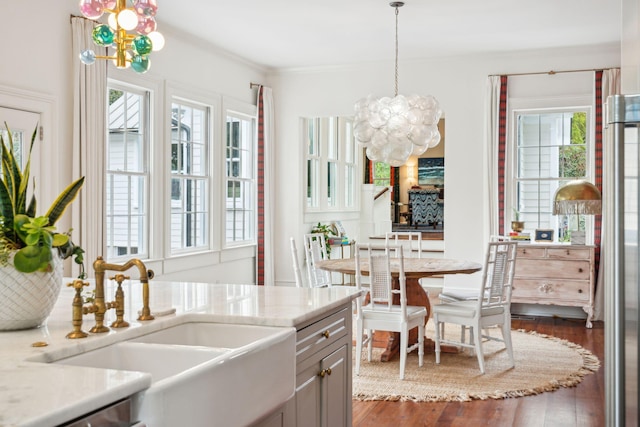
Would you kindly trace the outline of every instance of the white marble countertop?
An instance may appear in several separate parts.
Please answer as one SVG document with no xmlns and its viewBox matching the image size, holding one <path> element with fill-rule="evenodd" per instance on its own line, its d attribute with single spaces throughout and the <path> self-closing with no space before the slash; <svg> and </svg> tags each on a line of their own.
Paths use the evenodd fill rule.
<svg viewBox="0 0 640 427">
<path fill-rule="evenodd" d="M 73 289 L 64 287 L 53 312 L 44 326 L 32 330 L 0 332 L 0 427 L 16 426 L 49 427 L 66 422 L 118 400 L 132 395 L 150 386 L 151 378 L 149 374 L 123 371 L 107 370 L 43 363 L 57 360 L 150 332 L 190 321 L 202 321 L 288 327 L 304 324 L 325 312 L 343 305 L 353 299 L 358 291 L 353 287 L 338 287 L 319 289 L 154 281 L 150 280 L 150 305 L 152 314 L 157 314 L 155 320 L 140 322 L 135 320 L 142 305 L 142 291 L 138 281 L 124 282 L 123 287 L 125 294 L 125 319 L 131 324 L 128 328 L 116 329 L 104 334 L 90 334 L 88 338 L 70 340 L 64 337 L 72 330 L 71 320 Z M 93 315 L 84 315 L 83 330 L 88 331 L 95 323 Z M 106 300 L 113 300 L 114 290 L 112 283 L 107 283 L 105 291 Z M 108 310 L 104 325 L 109 325 L 115 318 L 115 310 Z M 47 343 L 46 347 L 32 347 L 37 342 Z M 172 308 L 176 308 L 176 313 L 161 315 Z"/>
</svg>

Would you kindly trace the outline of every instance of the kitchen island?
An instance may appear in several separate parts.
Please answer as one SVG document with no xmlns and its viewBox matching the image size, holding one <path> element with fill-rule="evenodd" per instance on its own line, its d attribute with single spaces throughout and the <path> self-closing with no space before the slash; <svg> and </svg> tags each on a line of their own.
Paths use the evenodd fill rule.
<svg viewBox="0 0 640 427">
<path fill-rule="evenodd" d="M 150 281 L 150 305 L 154 320 L 140 322 L 135 320 L 142 305 L 142 292 L 140 284 L 136 280 L 123 283 L 125 295 L 125 318 L 131 326 L 79 339 L 68 339 L 64 336 L 73 329 L 71 321 L 73 289 L 64 287 L 53 312 L 44 326 L 36 329 L 0 333 L 0 426 L 52 426 L 61 425 L 119 400 L 139 394 L 151 385 L 152 379 L 148 373 L 110 370 L 44 363 L 83 353 L 145 334 L 187 322 L 210 322 L 297 328 L 300 343 L 295 351 L 306 356 L 309 347 L 301 347 L 316 324 L 330 329 L 338 324 L 335 320 L 336 312 L 344 313 L 341 325 L 342 342 L 351 341 L 351 301 L 357 294 L 355 287 L 338 287 L 319 289 L 154 281 Z M 345 363 L 346 383 L 350 393 L 351 379 L 351 348 L 348 344 Z M 110 280 L 105 286 L 105 294 L 110 301 L 115 293 L 115 286 Z M 83 329 L 88 330 L 94 323 L 93 315 L 84 315 Z M 114 310 L 109 310 L 105 319 L 107 325 L 116 318 Z M 350 395 L 344 409 L 350 421 Z M 304 416 L 294 411 L 287 416 L 291 419 Z M 328 344 L 337 345 L 334 334 Z M 333 315 L 328 324 L 325 319 Z"/>
</svg>

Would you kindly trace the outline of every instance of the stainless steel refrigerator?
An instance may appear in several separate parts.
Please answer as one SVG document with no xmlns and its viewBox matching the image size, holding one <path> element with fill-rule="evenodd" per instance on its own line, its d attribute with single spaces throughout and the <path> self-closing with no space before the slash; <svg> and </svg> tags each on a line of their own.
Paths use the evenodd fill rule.
<svg viewBox="0 0 640 427">
<path fill-rule="evenodd" d="M 603 200 L 606 212 L 613 212 L 613 228 L 606 250 L 612 250 L 613 276 L 613 283 L 605 283 L 605 373 L 607 426 L 637 426 L 639 421 L 638 380 L 639 318 L 640 254 L 638 250 L 640 225 L 639 169 L 640 161 L 640 95 L 615 95 L 607 99 L 607 141 L 613 141 L 613 147 L 609 147 L 614 158 L 604 158 L 604 162 L 613 167 L 612 172 L 613 179 L 609 188 L 612 190 L 611 205 L 607 210 L 606 199 Z"/>
</svg>

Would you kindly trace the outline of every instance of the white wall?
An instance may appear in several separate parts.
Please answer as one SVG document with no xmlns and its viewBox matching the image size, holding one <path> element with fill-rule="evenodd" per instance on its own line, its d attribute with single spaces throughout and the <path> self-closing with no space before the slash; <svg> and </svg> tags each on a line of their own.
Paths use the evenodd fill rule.
<svg viewBox="0 0 640 427">
<path fill-rule="evenodd" d="M 482 262 L 486 241 L 486 203 L 487 199 L 484 130 L 486 77 L 492 74 L 543 72 L 551 70 L 571 70 L 615 67 L 620 66 L 620 47 L 616 45 L 513 53 L 509 55 L 455 57 L 399 63 L 399 92 L 406 95 L 413 93 L 435 95 L 440 102 L 446 118 L 445 173 L 446 200 L 445 219 L 445 256 Z M 298 117 L 306 116 L 352 115 L 355 101 L 369 94 L 376 96 L 393 95 L 393 63 L 389 62 L 318 70 L 292 70 L 282 71 L 272 76 L 276 109 L 277 149 L 277 180 L 279 192 L 276 215 L 276 234 L 284 238 L 276 240 L 278 254 L 287 254 L 288 235 L 299 237 L 312 226 L 302 222 L 304 182 L 300 166 L 304 153 L 299 136 Z M 276 259 L 276 282 L 292 282 L 293 274 L 289 257 L 282 256 Z M 340 217 L 340 213 L 328 213 L 328 219 L 342 219 L 349 236 L 358 230 L 348 228 L 354 224 Z M 468 277 L 446 277 L 447 284 L 466 282 Z M 480 280 L 477 273 L 473 280 Z"/>
<path fill-rule="evenodd" d="M 249 89 L 249 81 L 270 84 L 274 90 L 276 121 L 276 282 L 293 282 L 288 236 L 300 236 L 311 227 L 303 223 L 303 147 L 300 146 L 299 117 L 351 115 L 356 100 L 370 93 L 379 96 L 393 94 L 393 62 L 315 70 L 286 70 L 268 75 L 266 70 L 221 53 L 180 33 L 160 27 L 168 42 L 164 50 L 153 54 L 150 78 L 219 94 L 246 102 L 254 102 L 255 91 Z M 483 184 L 486 174 L 484 137 L 484 96 L 486 75 L 620 66 L 620 46 L 598 46 L 566 50 L 516 52 L 510 55 L 457 57 L 405 62 L 401 60 L 399 74 L 400 93 L 434 94 L 440 101 L 446 117 L 447 208 L 445 213 L 445 256 L 481 261 L 485 246 L 484 226 L 486 190 Z M 0 2 L 3 66 L 0 68 L 0 85 L 42 93 L 55 99 L 57 130 L 52 140 L 59 149 L 59 160 L 48 168 L 53 181 L 61 186 L 71 181 L 70 152 L 72 139 L 71 14 L 78 15 L 77 0 L 34 0 L 30 2 Z M 186 280 L 200 280 L 223 275 L 226 282 L 247 282 L 253 280 L 253 259 L 238 261 L 234 257 L 221 254 L 211 261 L 217 266 L 181 276 Z M 357 233 L 357 219 L 353 215 L 326 214 L 326 219 L 342 219 L 348 234 Z M 232 275 L 224 259 L 234 258 Z M 132 71 L 114 71 L 111 76 Z"/>
<path fill-rule="evenodd" d="M 59 159 L 46 167 L 45 176 L 58 183 L 60 192 L 71 180 L 71 159 L 72 141 L 73 105 L 72 56 L 79 53 L 71 51 L 71 15 L 80 16 L 77 0 L 35 0 L 27 2 L 0 2 L 0 15 L 2 19 L 0 33 L 3 43 L 0 71 L 0 86 L 40 93 L 54 99 L 57 130 L 48 140 L 58 148 Z M 166 27 L 160 21 L 158 30 L 165 34 L 166 48 L 151 55 L 152 69 L 143 77 L 159 82 L 184 87 L 200 93 L 212 93 L 255 105 L 255 89 L 250 89 L 249 82 L 266 83 L 266 74 L 264 70 L 246 61 L 240 60 Z M 179 273 L 167 274 L 165 278 L 198 281 L 216 281 L 228 283 L 249 283 L 254 281 L 254 266 L 253 249 L 247 251 L 251 255 L 238 258 L 238 249 L 223 253 L 210 254 L 210 267 L 190 269 Z M 115 78 L 131 76 L 134 71 L 110 69 L 109 76 Z M 152 141 L 156 148 L 163 141 Z M 156 273 L 162 272 L 155 265 Z M 86 260 L 89 265 L 94 260 Z M 223 191 L 220 185 L 219 194 Z"/>
</svg>

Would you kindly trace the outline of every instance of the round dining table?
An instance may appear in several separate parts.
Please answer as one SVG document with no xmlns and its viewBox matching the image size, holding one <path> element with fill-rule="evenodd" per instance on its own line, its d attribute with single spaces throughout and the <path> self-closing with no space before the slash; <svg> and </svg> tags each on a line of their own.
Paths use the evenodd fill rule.
<svg viewBox="0 0 640 427">
<path fill-rule="evenodd" d="M 428 294 L 419 283 L 420 278 L 452 274 L 470 274 L 482 270 L 482 265 L 476 262 L 462 260 L 439 258 L 404 258 L 404 269 L 406 281 L 407 305 L 425 306 L 431 316 L 431 306 Z M 345 258 L 343 259 L 333 259 L 318 261 L 316 265 L 318 268 L 333 272 L 356 275 L 355 258 Z M 399 354 L 399 333 L 394 332 L 389 334 L 386 348 L 381 357 L 381 361 L 387 361 Z M 392 277 L 396 282 L 394 286 L 398 287 L 399 261 L 392 258 L 391 263 Z M 368 276 L 369 270 L 368 259 L 364 258 L 360 261 L 361 273 Z M 431 339 L 425 336 L 425 352 L 433 352 L 435 345 Z M 417 343 L 417 328 L 410 330 L 409 343 Z M 457 349 L 447 349 L 443 347 L 442 351 L 457 351 Z M 400 302 L 394 300 L 394 304 Z"/>
</svg>

